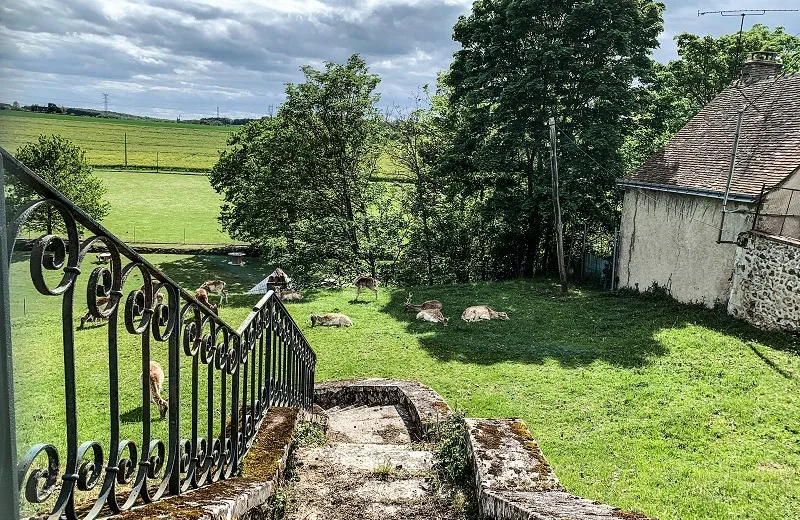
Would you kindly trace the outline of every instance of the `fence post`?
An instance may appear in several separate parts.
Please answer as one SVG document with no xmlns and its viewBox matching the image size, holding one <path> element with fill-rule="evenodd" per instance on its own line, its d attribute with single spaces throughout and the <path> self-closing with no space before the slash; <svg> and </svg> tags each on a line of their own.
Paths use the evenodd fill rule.
<svg viewBox="0 0 800 520">
<path fill-rule="evenodd" d="M 2 334 L 0 341 L 0 483 L 0 517 L 15 520 L 19 519 L 18 477 L 16 466 L 17 460 L 15 430 L 11 335 L 9 278 L 10 263 L 6 221 L 5 192 L 3 159 L 0 155 L 0 217 L 0 327 Z"/>
</svg>

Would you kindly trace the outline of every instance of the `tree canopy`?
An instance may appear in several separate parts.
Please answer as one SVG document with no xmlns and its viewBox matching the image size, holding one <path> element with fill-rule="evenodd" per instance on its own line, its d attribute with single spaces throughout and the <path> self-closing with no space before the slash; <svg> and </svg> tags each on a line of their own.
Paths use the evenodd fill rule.
<svg viewBox="0 0 800 520">
<path fill-rule="evenodd" d="M 556 116 L 561 134 L 567 137 L 560 150 L 565 218 L 568 228 L 588 220 L 602 227 L 611 227 L 616 209 L 613 172 L 621 165 L 619 151 L 626 132 L 626 122 L 636 107 L 636 81 L 650 70 L 649 55 L 662 28 L 663 5 L 649 0 L 551 0 L 499 0 L 474 2 L 471 15 L 461 18 L 454 28 L 454 38 L 462 44 L 446 78 L 450 99 L 459 120 L 452 147 L 441 169 L 452 177 L 451 187 L 474 199 L 480 207 L 481 229 L 488 232 L 478 251 L 497 260 L 488 269 L 500 275 L 530 274 L 553 260 L 549 173 L 543 165 L 548 149 L 547 117 Z M 591 152 L 591 160 L 583 151 Z"/>
<path fill-rule="evenodd" d="M 20 161 L 57 189 L 93 218 L 100 220 L 108 214 L 109 204 L 103 200 L 106 190 L 101 180 L 93 175 L 93 170 L 86 159 L 84 151 L 67 139 L 57 135 L 41 135 L 36 142 L 27 143 L 18 149 L 16 156 Z M 18 179 L 12 177 L 8 198 L 9 206 L 14 210 L 39 196 Z M 52 211 L 32 215 L 27 224 L 29 228 L 39 231 L 52 232 L 53 222 L 51 217 Z"/>
<path fill-rule="evenodd" d="M 286 89 L 286 101 L 279 109 L 275 117 L 250 123 L 238 131 L 230 140 L 231 148 L 223 153 L 210 174 L 211 186 L 224 195 L 221 222 L 233 237 L 248 240 L 261 245 L 300 271 L 324 270 L 330 272 L 367 270 L 374 273 L 384 248 L 394 241 L 389 221 L 391 205 L 385 201 L 385 187 L 371 181 L 376 171 L 385 127 L 375 105 L 379 99 L 375 91 L 380 79 L 369 72 L 365 61 L 355 54 L 344 64 L 328 62 L 321 71 L 308 66 L 301 68 L 306 80 L 299 84 L 289 84 Z"/>
</svg>

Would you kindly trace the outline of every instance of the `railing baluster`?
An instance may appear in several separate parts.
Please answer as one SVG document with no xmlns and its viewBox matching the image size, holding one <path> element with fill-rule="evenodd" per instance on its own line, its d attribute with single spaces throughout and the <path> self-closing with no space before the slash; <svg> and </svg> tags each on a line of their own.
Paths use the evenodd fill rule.
<svg viewBox="0 0 800 520">
<path fill-rule="evenodd" d="M 314 355 L 301 332 L 274 291 L 264 296 L 238 330 L 234 330 L 195 298 L 0 147 L 0 187 L 4 193 L 4 166 L 43 198 L 25 205 L 11 224 L 5 221 L 5 196 L 0 207 L 0 229 L 6 229 L 0 238 L 0 325 L 4 330 L 0 349 L 0 483 L 0 519 L 20 520 L 20 488 L 37 489 L 25 495 L 32 504 L 43 504 L 51 493 L 58 492 L 49 520 L 94 520 L 106 504 L 112 515 L 137 505 L 236 476 L 261 423 L 273 405 L 309 408 L 313 402 Z M 61 462 L 56 445 L 35 444 L 17 464 L 9 295 L 9 270 L 14 241 L 32 214 L 43 209 L 62 218 L 68 239 L 55 235 L 41 236 L 31 256 L 31 275 L 35 288 L 44 295 L 61 297 L 61 306 L 66 432 L 65 461 Z M 111 252 L 111 267 L 97 267 L 91 272 L 86 293 L 91 316 L 108 319 L 108 354 L 110 447 L 104 461 L 101 444 L 89 440 L 78 446 L 77 376 L 73 311 L 75 291 L 82 261 L 97 243 Z M 119 326 L 123 324 L 128 334 L 140 335 L 142 444 L 121 439 Z M 149 376 L 153 340 L 168 343 L 168 396 L 169 440 L 153 439 L 151 397 Z M 181 439 L 181 365 L 191 362 L 191 439 Z M 207 364 L 206 438 L 201 437 L 200 363 Z M 128 292 L 124 287 L 130 273 L 139 270 L 145 286 Z M 101 486 L 92 503 L 76 503 L 76 490 L 86 491 Z M 48 286 L 41 270 L 62 271 L 62 278 L 55 289 Z M 78 223 L 95 235 L 80 244 Z M 47 468 L 35 469 L 35 459 L 47 457 Z M 118 487 L 133 480 L 132 488 L 125 497 Z M 217 391 L 219 396 L 219 421 L 214 414 Z M 168 300 L 166 305 L 158 298 L 163 290 Z M 205 327 L 210 328 L 210 335 L 203 337 Z"/>
<path fill-rule="evenodd" d="M 4 195 L 0 203 L 0 324 L 2 336 L 0 340 L 0 482 L 4 483 L 0 488 L 0 517 L 15 520 L 19 520 L 19 483 L 17 473 L 16 435 L 15 426 L 12 349 L 11 338 L 10 297 L 9 282 L 10 256 L 9 251 L 12 246 L 7 240 L 15 240 L 13 236 L 7 238 L 6 207 Z M 4 157 L 0 156 L 0 193 L 5 193 Z"/>
</svg>

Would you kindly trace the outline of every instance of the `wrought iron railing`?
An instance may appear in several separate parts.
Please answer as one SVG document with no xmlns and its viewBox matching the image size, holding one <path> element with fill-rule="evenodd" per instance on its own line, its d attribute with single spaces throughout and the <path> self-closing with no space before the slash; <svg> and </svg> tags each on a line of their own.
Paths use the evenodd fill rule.
<svg viewBox="0 0 800 520">
<path fill-rule="evenodd" d="M 88 519 L 111 514 L 236 476 L 262 421 L 271 406 L 288 406 L 311 409 L 316 355 L 275 293 L 265 295 L 238 329 L 234 329 L 211 310 L 0 147 L 0 189 L 6 193 L 2 179 L 14 174 L 41 197 L 21 208 L 6 226 L 5 196 L 0 207 L 0 223 L 8 231 L 0 240 L 2 278 L 0 368 L 0 517 L 16 519 L 22 513 L 47 503 L 46 518 Z M 15 240 L 27 220 L 38 210 L 60 215 L 62 234 L 45 235 L 36 240 L 29 259 L 32 284 L 40 294 L 61 299 L 62 345 L 64 380 L 66 443 L 61 449 L 47 443 L 33 445 L 18 459 L 15 432 L 14 388 L 9 301 L 9 272 Z M 77 413 L 74 299 L 83 293 L 91 316 L 107 320 L 109 444 L 84 439 L 79 431 Z M 121 438 L 119 385 L 121 368 L 119 361 L 120 333 L 138 337 L 142 365 L 132 369 L 148 375 L 153 343 L 166 342 L 168 354 L 168 439 L 153 439 L 151 428 L 151 394 L 147 376 L 141 380 L 142 439 L 132 440 Z M 99 249 L 110 253 L 110 263 L 87 270 L 83 263 L 89 252 Z M 191 399 L 181 403 L 181 369 L 191 372 Z M 182 431 L 181 411 L 191 407 L 191 431 Z M 134 272 L 145 283 L 133 287 Z M 91 236 L 80 240 L 79 225 Z M 207 409 L 200 414 L 201 399 Z"/>
</svg>

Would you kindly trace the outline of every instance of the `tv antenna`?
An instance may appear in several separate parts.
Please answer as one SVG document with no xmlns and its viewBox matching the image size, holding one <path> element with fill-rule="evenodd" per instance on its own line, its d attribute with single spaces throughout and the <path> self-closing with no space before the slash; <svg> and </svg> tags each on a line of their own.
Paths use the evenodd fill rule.
<svg viewBox="0 0 800 520">
<path fill-rule="evenodd" d="M 742 10 L 728 10 L 706 11 L 698 11 L 698 17 L 711 14 L 717 14 L 728 17 L 739 16 L 741 17 L 740 29 L 738 33 L 736 61 L 734 63 L 738 64 L 741 58 L 741 54 L 743 27 L 746 16 L 762 16 L 767 13 L 784 12 L 800 12 L 800 9 L 746 9 Z"/>
</svg>

